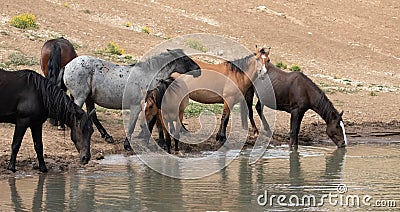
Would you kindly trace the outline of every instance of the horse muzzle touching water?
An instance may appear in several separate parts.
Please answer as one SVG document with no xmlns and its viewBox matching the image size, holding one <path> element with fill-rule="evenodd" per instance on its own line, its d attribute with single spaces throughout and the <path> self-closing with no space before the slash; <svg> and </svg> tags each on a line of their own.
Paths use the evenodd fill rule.
<svg viewBox="0 0 400 212">
<path fill-rule="evenodd" d="M 83 164 L 87 164 L 89 161 L 91 157 L 90 150 L 90 140 L 94 130 L 92 126 L 92 122 L 90 118 L 90 113 L 88 114 L 83 111 L 81 111 L 74 123 L 71 127 L 71 139 L 74 143 L 75 146 L 79 153 L 80 163 Z M 76 110 L 82 109 L 78 107 L 79 109 Z"/>
<path fill-rule="evenodd" d="M 348 144 L 346 135 L 343 120 L 342 121 L 343 110 L 339 115 L 339 117 L 338 118 L 333 120 L 328 123 L 327 124 L 326 133 L 337 146 L 339 148 L 343 148 L 347 146 Z"/>
</svg>

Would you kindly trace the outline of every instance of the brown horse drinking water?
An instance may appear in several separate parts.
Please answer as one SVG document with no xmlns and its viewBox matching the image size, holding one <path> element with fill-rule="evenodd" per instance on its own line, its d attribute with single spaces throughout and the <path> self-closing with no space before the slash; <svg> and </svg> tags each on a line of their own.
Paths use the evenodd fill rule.
<svg viewBox="0 0 400 212">
<path fill-rule="evenodd" d="M 188 104 L 189 100 L 186 94 L 187 88 L 180 87 L 186 85 L 183 83 L 173 83 L 174 79 L 172 78 L 167 78 L 169 79 L 160 81 L 156 88 L 151 90 L 147 92 L 145 99 L 144 112 L 145 110 L 145 117 L 151 132 L 155 121 L 155 123 L 158 129 L 159 136 L 158 141 L 158 146 L 163 147 L 166 140 L 167 153 L 171 153 L 171 137 L 169 132 L 175 132 L 174 138 L 175 144 L 175 153 L 179 152 L 179 146 L 178 148 L 179 138 L 179 133 L 183 125 L 180 124 L 183 118 L 184 111 Z M 175 104 L 180 101 L 181 98 L 182 100 L 178 108 Z M 161 110 L 161 106 L 163 103 L 163 110 Z M 176 129 L 173 122 L 176 122 Z M 166 92 L 168 88 L 170 92 Z M 170 131 L 167 130 L 168 127 Z"/>
<path fill-rule="evenodd" d="M 78 106 L 60 89 L 48 80 L 36 72 L 28 70 L 14 71 L 11 72 L 0 69 L 0 98 L 2 102 L 0 105 L 0 122 L 13 123 L 15 127 L 12 145 L 12 151 L 8 169 L 14 172 L 16 171 L 15 166 L 17 154 L 21 145 L 26 129 L 30 128 L 34 144 L 34 148 L 36 152 L 39 163 L 39 169 L 43 172 L 47 171 L 43 155 L 42 128 L 44 121 L 49 117 L 62 121 L 71 128 L 71 139 L 74 143 L 79 153 L 81 163 L 86 164 L 90 159 L 90 139 L 93 132 L 92 123 L 88 115 Z"/>
<path fill-rule="evenodd" d="M 65 38 L 61 37 L 61 38 L 52 39 L 45 42 L 46 43 L 42 46 L 41 53 L 41 60 L 40 58 L 41 69 L 46 78 L 47 78 L 65 91 L 67 90 L 62 79 L 62 76 L 60 76 L 61 69 L 65 67 L 65 65 L 78 56 L 72 44 Z M 56 121 L 50 118 L 50 123 L 56 126 Z M 64 128 L 61 122 L 60 127 Z"/>
<path fill-rule="evenodd" d="M 163 118 L 163 122 L 178 121 L 174 137 L 175 139 L 175 151 L 179 151 L 177 143 L 178 143 L 180 129 L 183 116 L 183 112 L 188 100 L 183 96 L 178 94 L 178 90 L 184 88 L 190 90 L 189 97 L 193 100 L 202 103 L 208 104 L 223 103 L 224 107 L 219 130 L 216 136 L 216 141 L 225 142 L 226 138 L 226 129 L 229 119 L 230 113 L 230 109 L 235 104 L 241 101 L 241 97 L 252 85 L 253 81 L 257 78 L 263 78 L 267 71 L 263 61 L 269 61 L 268 56 L 268 51 L 261 49 L 256 53 L 234 61 L 230 61 L 219 64 L 210 64 L 194 60 L 202 70 L 202 75 L 196 78 L 182 75 L 178 78 L 178 83 L 172 83 L 172 85 L 177 84 L 177 88 L 171 89 L 172 92 L 166 94 L 170 103 L 165 103 L 166 107 L 171 105 L 171 111 L 163 110 L 163 116 L 167 116 L 172 117 L 169 119 Z M 146 101 L 145 115 L 148 122 L 152 119 L 151 115 L 155 116 L 161 113 L 156 113 L 160 108 L 163 93 L 154 91 L 151 93 L 153 98 L 145 98 L 149 100 L 153 99 L 153 101 Z M 154 123 L 148 123 L 150 131 L 153 127 Z M 176 102 L 181 102 L 181 105 L 178 107 Z M 157 107 L 158 110 L 153 109 L 150 107 Z M 175 111 L 177 107 L 180 111 Z M 170 116 L 170 113 L 175 114 Z"/>
<path fill-rule="evenodd" d="M 340 113 L 336 110 L 331 102 L 321 89 L 304 74 L 300 72 L 286 72 L 279 69 L 270 63 L 265 63 L 268 68 L 268 76 L 263 80 L 259 80 L 254 83 L 257 88 L 258 83 L 266 84 L 271 82 L 275 95 L 276 104 L 272 103 L 266 92 L 258 91 L 257 95 L 259 99 L 256 105 L 256 109 L 262 121 L 265 130 L 270 133 L 270 129 L 262 111 L 264 105 L 273 109 L 278 110 L 285 111 L 291 114 L 290 123 L 290 140 L 289 145 L 291 149 L 294 144 L 296 149 L 298 145 L 298 136 L 302 119 L 306 111 L 310 109 L 316 112 L 323 118 L 327 125 L 326 132 L 327 134 L 339 148 L 347 146 L 347 141 L 342 118 L 343 112 Z M 255 127 L 253 113 L 251 109 L 254 93 L 254 87 L 251 87 L 246 95 L 246 99 L 249 110 L 249 114 L 251 123 L 254 129 Z"/>
</svg>

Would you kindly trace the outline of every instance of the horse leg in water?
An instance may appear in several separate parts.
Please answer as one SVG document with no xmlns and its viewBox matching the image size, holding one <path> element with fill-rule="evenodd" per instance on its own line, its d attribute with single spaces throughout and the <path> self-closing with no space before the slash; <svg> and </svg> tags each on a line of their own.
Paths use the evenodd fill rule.
<svg viewBox="0 0 400 212">
<path fill-rule="evenodd" d="M 182 124 L 178 121 L 176 121 L 176 129 L 174 129 L 174 136 L 175 146 L 174 151 L 175 149 L 175 154 L 180 154 L 179 149 L 179 144 L 180 134 L 182 126 Z M 174 127 L 173 123 L 171 123 L 171 126 Z"/>
<path fill-rule="evenodd" d="M 23 121 L 18 121 L 17 119 L 17 122 L 15 126 L 14 134 L 12 144 L 12 149 L 11 158 L 7 169 L 13 171 L 11 172 L 16 172 L 15 165 L 16 161 L 16 157 L 20 148 L 24 135 L 28 127 L 28 124 L 22 123 L 17 123 L 20 122 L 25 122 Z"/>
<path fill-rule="evenodd" d="M 264 129 L 266 132 L 268 137 L 272 136 L 272 133 L 268 123 L 263 113 L 263 109 L 264 105 L 261 104 L 260 100 L 258 100 L 255 107 L 258 114 L 261 119 Z"/>
<path fill-rule="evenodd" d="M 167 149 L 167 151 L 170 155 L 171 153 L 171 137 L 169 132 L 168 131 L 167 129 L 166 131 L 166 125 L 165 127 L 165 137 Z"/>
<path fill-rule="evenodd" d="M 92 115 L 91 114 L 91 118 L 96 127 L 99 131 L 101 135 L 102 138 L 105 138 L 105 141 L 109 143 L 114 143 L 114 139 L 110 136 L 102 125 L 99 121 L 97 117 L 97 115 L 95 111 L 94 111 Z M 85 102 L 86 104 L 88 114 L 89 113 L 94 109 L 95 109 L 95 105 L 93 101 L 89 98 L 87 98 Z"/>
<path fill-rule="evenodd" d="M 226 131 L 227 125 L 229 121 L 230 113 L 230 107 L 227 105 L 230 105 L 226 102 L 228 101 L 224 101 L 224 106 L 223 115 L 222 113 L 220 128 L 216 136 L 216 140 L 222 142 L 220 143 L 224 143 L 226 140 Z"/>
<path fill-rule="evenodd" d="M 43 153 L 42 133 L 42 124 L 38 125 L 37 125 L 30 127 L 31 129 L 32 137 L 33 139 L 35 152 L 36 152 L 39 163 L 39 170 L 42 172 L 46 172 L 48 171 L 45 165 L 45 163 Z"/>
<path fill-rule="evenodd" d="M 303 118 L 305 112 L 302 111 L 298 108 L 291 110 L 290 129 L 290 139 L 289 146 L 291 150 L 294 143 L 295 146 L 294 147 L 296 151 L 298 148 L 298 136 L 300 128 L 301 122 Z"/>
<path fill-rule="evenodd" d="M 124 149 L 128 151 L 132 151 L 133 150 L 130 144 L 130 140 L 135 128 L 136 123 L 140 112 L 141 110 L 141 106 L 140 104 L 138 105 L 131 106 L 130 111 L 130 118 L 128 126 L 128 130 L 125 141 L 124 142 Z"/>
<path fill-rule="evenodd" d="M 253 109 L 252 109 L 254 93 L 254 88 L 252 87 L 246 92 L 245 96 L 245 100 L 247 104 L 249 115 L 250 122 L 252 126 L 254 136 L 256 136 L 260 133 L 259 132 L 256 126 L 253 115 Z"/>
</svg>

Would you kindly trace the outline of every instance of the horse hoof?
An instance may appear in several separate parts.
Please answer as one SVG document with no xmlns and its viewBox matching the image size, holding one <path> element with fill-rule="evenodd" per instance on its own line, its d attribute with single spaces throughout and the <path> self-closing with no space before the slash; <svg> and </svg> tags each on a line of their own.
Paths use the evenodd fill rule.
<svg viewBox="0 0 400 212">
<path fill-rule="evenodd" d="M 174 154 L 180 157 L 184 156 L 183 155 L 179 150 L 175 150 Z"/>
<path fill-rule="evenodd" d="M 58 126 L 57 129 L 61 131 L 64 131 L 65 130 L 65 126 Z"/>
<path fill-rule="evenodd" d="M 130 146 L 132 145 L 124 145 L 124 149 L 127 151 L 133 151 L 132 147 Z"/>
<path fill-rule="evenodd" d="M 48 172 L 48 169 L 44 166 L 45 167 L 40 167 L 39 170 L 44 173 Z"/>
<path fill-rule="evenodd" d="M 114 140 L 112 136 L 106 135 L 105 140 L 107 143 L 114 143 Z"/>
<path fill-rule="evenodd" d="M 15 167 L 9 166 L 10 167 L 6 168 L 14 173 L 18 170 L 15 169 Z"/>
</svg>

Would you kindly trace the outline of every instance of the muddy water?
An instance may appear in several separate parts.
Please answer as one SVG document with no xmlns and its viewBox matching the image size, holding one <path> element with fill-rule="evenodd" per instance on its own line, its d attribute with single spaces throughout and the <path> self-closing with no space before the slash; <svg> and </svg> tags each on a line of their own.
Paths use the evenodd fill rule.
<svg viewBox="0 0 400 212">
<path fill-rule="evenodd" d="M 102 162 L 100 170 L 94 171 L 81 170 L 67 174 L 31 176 L 18 176 L 0 181 L 0 211 L 16 210 L 21 211 L 58 211 L 62 210 L 73 211 L 124 211 L 201 211 L 214 210 L 237 211 L 254 211 L 279 210 L 283 211 L 305 209 L 314 211 L 335 210 L 360 210 L 383 211 L 400 209 L 400 144 L 358 144 L 343 150 L 337 150 L 333 147 L 313 147 L 301 146 L 298 152 L 289 152 L 286 147 L 275 147 L 267 151 L 262 159 L 252 166 L 248 165 L 247 153 L 243 154 L 222 171 L 205 178 L 194 180 L 179 180 L 163 176 L 150 169 L 135 156 L 127 157 L 116 155 L 107 156 Z"/>
</svg>

